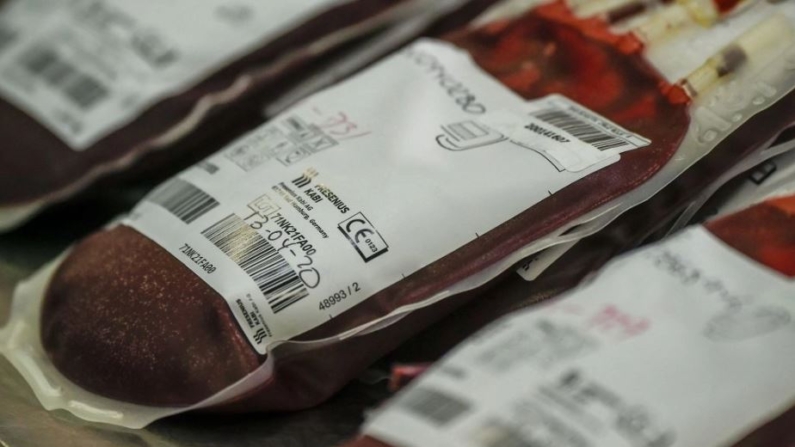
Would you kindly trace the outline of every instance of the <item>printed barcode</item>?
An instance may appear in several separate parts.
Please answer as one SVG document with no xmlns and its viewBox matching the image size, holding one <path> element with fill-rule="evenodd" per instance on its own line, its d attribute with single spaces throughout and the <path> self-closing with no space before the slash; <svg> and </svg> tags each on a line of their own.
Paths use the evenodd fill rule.
<svg viewBox="0 0 795 447">
<path fill-rule="evenodd" d="M 298 276 L 288 263 L 269 242 L 236 215 L 232 214 L 201 233 L 247 273 L 265 297 L 273 312 L 278 313 L 284 310 L 308 296 L 308 291 Z"/>
<path fill-rule="evenodd" d="M 208 194 L 190 183 L 176 177 L 154 192 L 146 199 L 161 206 L 170 212 L 175 216 L 187 224 L 191 223 L 219 205 L 218 201 Z"/>
<path fill-rule="evenodd" d="M 109 91 L 101 82 L 92 77 L 81 72 L 68 62 L 63 60 L 52 48 L 38 47 L 23 56 L 21 62 L 23 68 L 32 75 L 39 77 L 49 85 L 61 91 L 67 99 L 83 110 L 89 109 L 108 96 Z"/>
<path fill-rule="evenodd" d="M 435 389 L 423 387 L 412 390 L 397 402 L 399 406 L 415 415 L 419 416 L 437 426 L 442 426 L 448 424 L 461 416 L 470 410 L 470 405 L 466 402 L 456 397 Z"/>
<path fill-rule="evenodd" d="M 17 34 L 13 30 L 0 26 L 0 52 L 4 51 L 4 50 L 16 40 Z"/>
<path fill-rule="evenodd" d="M 605 131 L 594 125 L 564 110 L 553 108 L 539 111 L 531 114 L 534 117 L 565 131 L 580 140 L 591 145 L 600 150 L 628 147 L 636 147 L 634 145 Z"/>
</svg>

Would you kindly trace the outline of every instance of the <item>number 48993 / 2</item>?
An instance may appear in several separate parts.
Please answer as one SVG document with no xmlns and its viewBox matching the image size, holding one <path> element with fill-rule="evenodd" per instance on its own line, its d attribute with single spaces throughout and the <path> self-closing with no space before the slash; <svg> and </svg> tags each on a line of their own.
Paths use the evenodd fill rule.
<svg viewBox="0 0 795 447">
<path fill-rule="evenodd" d="M 357 282 L 354 282 L 345 289 L 341 289 L 337 292 L 325 299 L 319 302 L 319 310 L 325 310 L 330 308 L 341 302 L 350 296 L 362 290 Z"/>
</svg>

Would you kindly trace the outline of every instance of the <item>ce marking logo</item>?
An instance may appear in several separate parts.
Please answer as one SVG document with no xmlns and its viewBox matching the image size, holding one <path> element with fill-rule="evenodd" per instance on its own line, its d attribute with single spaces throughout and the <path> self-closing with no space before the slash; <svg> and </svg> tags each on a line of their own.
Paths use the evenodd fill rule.
<svg viewBox="0 0 795 447">
<path fill-rule="evenodd" d="M 366 263 L 385 253 L 388 251 L 388 245 L 375 228 L 365 216 L 363 213 L 359 212 L 339 224 L 338 228 L 346 237 Z"/>
</svg>

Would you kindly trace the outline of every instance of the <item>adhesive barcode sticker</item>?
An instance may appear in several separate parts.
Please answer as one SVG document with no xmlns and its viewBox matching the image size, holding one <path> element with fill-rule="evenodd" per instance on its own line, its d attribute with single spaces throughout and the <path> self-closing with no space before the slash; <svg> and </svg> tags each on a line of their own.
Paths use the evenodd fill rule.
<svg viewBox="0 0 795 447">
<path fill-rule="evenodd" d="M 176 177 L 164 185 L 147 198 L 147 200 L 161 206 L 185 223 L 190 224 L 210 211 L 218 206 L 219 202 L 207 193 L 190 183 Z"/>
<path fill-rule="evenodd" d="M 635 148 L 636 146 L 596 126 L 565 110 L 555 108 L 551 108 L 530 114 L 532 116 L 567 132 L 581 141 L 590 144 L 600 150 L 612 149 Z"/>
<path fill-rule="evenodd" d="M 616 161 L 620 153 L 650 145 L 650 140 L 627 130 L 596 113 L 560 95 L 551 95 L 541 99 L 527 102 L 522 112 L 502 110 L 488 113 L 478 121 L 519 145 L 544 154 L 562 169 L 573 172 L 578 172 L 611 161 Z"/>
<path fill-rule="evenodd" d="M 274 314 L 281 312 L 308 296 L 308 291 L 304 284 L 283 256 L 262 236 L 238 216 L 231 214 L 201 233 L 239 266 L 254 281 L 261 292 L 265 297 Z"/>
<path fill-rule="evenodd" d="M 80 71 L 67 61 L 62 58 L 54 49 L 46 47 L 36 47 L 20 59 L 20 63 L 27 73 L 41 79 L 51 87 L 60 91 L 66 99 L 79 108 L 85 110 L 92 108 L 109 95 L 109 91 L 102 82 L 91 76 Z"/>
<path fill-rule="evenodd" d="M 398 400 L 397 404 L 400 408 L 437 426 L 443 426 L 448 424 L 459 418 L 469 411 L 471 407 L 469 403 L 457 397 L 436 389 L 426 387 L 414 388 Z"/>
</svg>

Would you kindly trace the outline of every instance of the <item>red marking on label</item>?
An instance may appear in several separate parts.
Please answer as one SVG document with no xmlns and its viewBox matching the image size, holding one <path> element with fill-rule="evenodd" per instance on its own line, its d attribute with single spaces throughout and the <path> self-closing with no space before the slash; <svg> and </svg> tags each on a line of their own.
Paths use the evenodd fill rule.
<svg viewBox="0 0 795 447">
<path fill-rule="evenodd" d="M 651 325 L 651 321 L 646 318 L 632 316 L 624 312 L 614 305 L 607 305 L 587 322 L 590 327 L 607 335 L 618 335 L 627 338 L 632 338 L 640 335 L 647 331 Z"/>
</svg>

